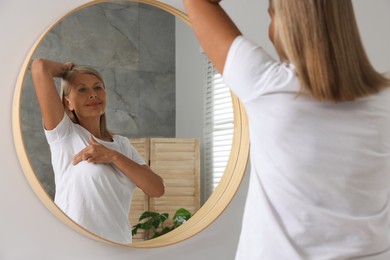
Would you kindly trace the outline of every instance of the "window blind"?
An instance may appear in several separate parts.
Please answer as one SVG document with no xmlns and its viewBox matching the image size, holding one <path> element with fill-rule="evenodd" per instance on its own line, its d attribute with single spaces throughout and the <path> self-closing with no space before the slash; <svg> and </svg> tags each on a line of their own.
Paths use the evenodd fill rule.
<svg viewBox="0 0 390 260">
<path fill-rule="evenodd" d="M 232 143 L 234 128 L 234 117 L 232 100 L 229 88 L 225 85 L 221 76 L 207 57 L 206 56 L 205 61 L 207 70 L 206 74 L 205 95 L 205 134 L 204 153 L 205 171 L 206 197 L 209 197 L 216 187 L 221 179 L 227 164 L 230 154 Z"/>
</svg>

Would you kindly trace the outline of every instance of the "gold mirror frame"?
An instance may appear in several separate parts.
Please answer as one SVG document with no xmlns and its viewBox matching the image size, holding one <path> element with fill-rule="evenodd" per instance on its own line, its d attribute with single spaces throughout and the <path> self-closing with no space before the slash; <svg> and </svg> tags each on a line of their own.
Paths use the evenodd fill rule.
<svg viewBox="0 0 390 260">
<path fill-rule="evenodd" d="M 88 237 L 105 243 L 125 246 L 135 248 L 152 248 L 166 246 L 178 243 L 195 235 L 203 230 L 218 218 L 222 213 L 231 201 L 236 193 L 244 175 L 248 158 L 249 150 L 249 138 L 247 117 L 242 105 L 237 98 L 232 93 L 232 98 L 234 113 L 234 133 L 232 147 L 229 159 L 223 176 L 218 186 L 205 203 L 198 211 L 188 222 L 174 230 L 160 237 L 154 239 L 126 245 L 116 243 L 97 236 L 78 225 L 59 209 L 47 193 L 42 185 L 39 181 L 31 165 L 24 143 L 21 126 L 21 94 L 24 80 L 29 63 L 37 47 L 48 33 L 65 17 L 85 7 L 99 3 L 108 2 L 105 0 L 94 0 L 70 11 L 51 26 L 43 33 L 30 50 L 22 66 L 18 77 L 13 100 L 12 121 L 14 140 L 19 160 L 25 175 L 29 183 L 36 194 L 43 203 L 57 218 L 76 231 Z M 167 4 L 159 2 L 155 0 L 126 0 L 128 1 L 148 4 L 159 8 L 168 12 L 181 19 L 191 26 L 188 16 L 179 10 Z"/>
</svg>

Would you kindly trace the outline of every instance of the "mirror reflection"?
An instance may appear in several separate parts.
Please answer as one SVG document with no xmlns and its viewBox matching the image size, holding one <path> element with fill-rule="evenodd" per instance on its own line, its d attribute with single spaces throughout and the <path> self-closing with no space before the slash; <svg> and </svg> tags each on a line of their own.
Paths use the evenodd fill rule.
<svg viewBox="0 0 390 260">
<path fill-rule="evenodd" d="M 105 82 L 107 95 L 106 111 L 109 130 L 116 134 L 129 138 L 143 159 L 157 174 L 162 175 L 167 186 L 165 195 L 155 200 L 136 192 L 133 197 L 132 211 L 137 213 L 130 217 L 133 226 L 141 213 L 147 210 L 170 213 L 171 217 L 181 204 L 194 214 L 211 193 L 207 188 L 206 179 L 213 181 L 212 176 L 205 176 L 205 164 L 202 160 L 205 146 L 204 129 L 204 69 L 204 57 L 199 48 L 191 30 L 182 20 L 167 12 L 151 5 L 134 2 L 94 4 L 78 10 L 65 17 L 47 33 L 34 53 L 33 58 L 39 57 L 62 62 L 71 61 L 78 65 L 90 66 L 100 72 Z M 56 188 L 50 152 L 43 130 L 42 117 L 37 101 L 31 77 L 31 73 L 29 69 L 24 80 L 21 101 L 21 125 L 24 143 L 34 172 L 45 190 L 54 199 Z M 141 234 L 132 241 L 142 240 L 145 234 Z M 60 91 L 60 81 L 56 80 L 57 91 Z M 187 163 L 176 168 L 178 161 Z M 189 177 L 182 174 L 189 172 L 195 176 Z M 199 167 L 189 167 L 188 163 L 194 165 Z M 186 154 L 185 158 L 178 156 Z"/>
</svg>

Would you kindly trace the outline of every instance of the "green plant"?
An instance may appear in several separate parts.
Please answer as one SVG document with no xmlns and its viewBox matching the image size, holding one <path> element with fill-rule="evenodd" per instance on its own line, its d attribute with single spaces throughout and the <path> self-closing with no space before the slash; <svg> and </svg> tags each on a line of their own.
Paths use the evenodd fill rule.
<svg viewBox="0 0 390 260">
<path fill-rule="evenodd" d="M 173 217 L 173 226 L 164 226 L 164 222 L 169 219 L 169 213 L 163 213 L 161 214 L 157 212 L 146 211 L 141 215 L 139 219 L 139 223 L 133 226 L 132 233 L 133 236 L 137 234 L 138 230 L 144 230 L 146 235 L 146 239 L 155 238 L 171 231 L 178 227 L 190 219 L 192 215 L 189 211 L 183 208 L 179 208 L 175 213 Z"/>
</svg>

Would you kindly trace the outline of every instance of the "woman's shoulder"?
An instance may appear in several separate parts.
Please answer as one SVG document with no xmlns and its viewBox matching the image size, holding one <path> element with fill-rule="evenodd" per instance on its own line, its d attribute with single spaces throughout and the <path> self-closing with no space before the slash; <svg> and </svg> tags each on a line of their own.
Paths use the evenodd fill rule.
<svg viewBox="0 0 390 260">
<path fill-rule="evenodd" d="M 48 139 L 49 143 L 58 141 L 63 139 L 73 134 L 77 128 L 76 125 L 71 120 L 65 112 L 64 115 L 60 122 L 53 129 L 49 130 L 44 129 L 45 134 L 47 139 Z"/>
<path fill-rule="evenodd" d="M 113 134 L 113 139 L 114 143 L 116 143 L 125 149 L 133 149 L 133 146 L 132 146 L 128 137 L 117 134 Z"/>
</svg>

